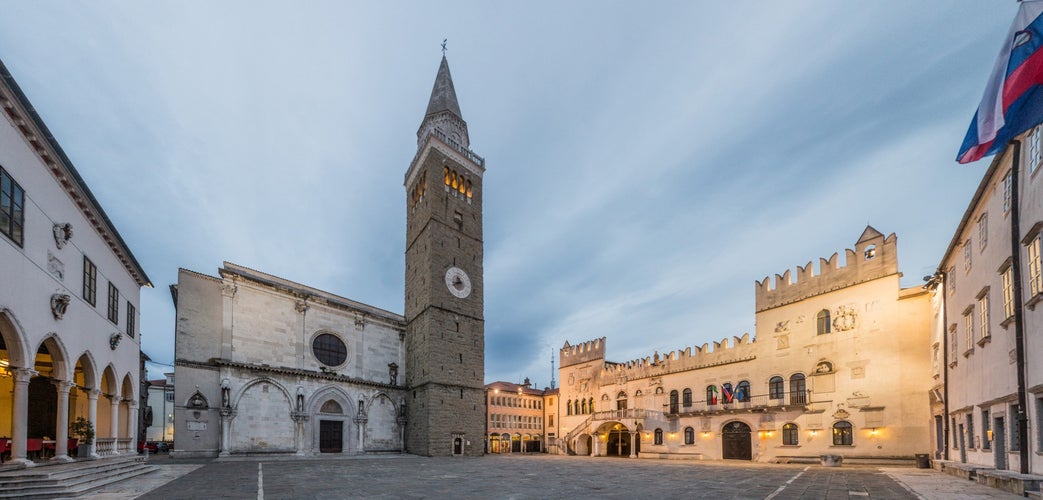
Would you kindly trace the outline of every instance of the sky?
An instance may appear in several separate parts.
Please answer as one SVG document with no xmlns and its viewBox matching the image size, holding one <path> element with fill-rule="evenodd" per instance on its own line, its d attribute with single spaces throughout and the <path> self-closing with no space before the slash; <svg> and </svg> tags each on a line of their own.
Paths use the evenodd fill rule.
<svg viewBox="0 0 1043 500">
<path fill-rule="evenodd" d="M 989 161 L 960 166 L 954 160 L 1018 4 L 1014 0 L 711 2 L 532 1 L 522 2 L 19 1 L 0 0 L 0 56 L 75 165 L 155 285 L 141 293 L 141 349 L 152 358 L 151 379 L 173 368 L 174 309 L 168 288 L 181 267 L 214 276 L 224 260 L 244 265 L 401 314 L 403 309 L 406 192 L 403 183 L 439 63 L 443 39 L 472 149 L 485 158 L 484 203 L 486 381 L 549 383 L 562 344 L 607 337 L 607 358 L 620 362 L 755 332 L 754 282 L 853 246 L 867 224 L 898 237 L 902 286 L 916 286 L 936 268 Z"/>
</svg>

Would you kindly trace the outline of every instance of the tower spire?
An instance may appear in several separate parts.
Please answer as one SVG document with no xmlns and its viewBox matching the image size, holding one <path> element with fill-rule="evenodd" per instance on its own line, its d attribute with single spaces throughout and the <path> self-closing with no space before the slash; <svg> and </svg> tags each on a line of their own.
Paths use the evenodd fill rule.
<svg viewBox="0 0 1043 500">
<path fill-rule="evenodd" d="M 446 58 L 443 54 L 430 97 L 428 106 L 422 123 L 417 133 L 418 139 L 418 148 L 422 148 L 428 136 L 434 131 L 440 132 L 443 139 L 447 139 L 454 142 L 453 146 L 465 149 L 469 149 L 469 139 L 466 122 L 463 120 L 448 63 Z"/>
</svg>

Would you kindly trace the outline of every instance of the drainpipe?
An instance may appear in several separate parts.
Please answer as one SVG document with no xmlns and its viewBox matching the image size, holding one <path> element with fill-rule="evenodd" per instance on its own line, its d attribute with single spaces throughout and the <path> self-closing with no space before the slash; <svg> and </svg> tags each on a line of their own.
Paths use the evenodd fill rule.
<svg viewBox="0 0 1043 500">
<path fill-rule="evenodd" d="M 1013 153 L 1011 172 L 1011 231 L 1012 281 L 1014 308 L 1015 341 L 1019 412 L 1013 416 L 1019 432 L 1019 444 L 1020 472 L 1026 475 L 1029 471 L 1028 438 L 1026 407 L 1027 400 L 1026 395 L 1025 360 L 1022 291 L 1021 283 L 1022 279 L 1020 257 L 1021 240 L 1020 229 L 1019 168 L 1021 161 L 1021 141 L 1012 141 Z"/>
<path fill-rule="evenodd" d="M 941 276 L 942 314 L 942 333 L 943 357 L 942 361 L 943 367 L 943 390 L 944 394 L 943 409 L 943 425 L 945 442 L 943 446 L 943 456 L 946 461 L 950 460 L 950 426 L 949 403 L 950 399 L 949 390 L 950 386 L 949 381 L 949 352 L 948 329 L 948 317 L 947 313 L 948 303 L 946 296 L 948 290 L 947 283 L 947 274 L 943 271 L 939 271 Z"/>
</svg>

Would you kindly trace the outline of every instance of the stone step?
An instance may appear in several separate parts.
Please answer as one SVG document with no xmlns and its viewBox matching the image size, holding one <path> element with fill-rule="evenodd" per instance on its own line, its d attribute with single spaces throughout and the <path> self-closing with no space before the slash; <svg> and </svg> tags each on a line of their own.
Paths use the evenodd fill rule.
<svg viewBox="0 0 1043 500">
<path fill-rule="evenodd" d="M 48 467 L 50 469 L 64 469 L 51 472 L 34 471 L 20 482 L 5 478 L 6 485 L 0 488 L 0 498 L 42 498 L 75 497 L 106 485 L 157 470 L 157 466 L 149 465 L 142 461 L 132 460 L 122 460 L 116 463 L 104 464 L 105 460 L 100 460 L 101 464 L 70 464 Z M 70 469 L 68 465 L 79 465 Z"/>
<path fill-rule="evenodd" d="M 111 471 L 133 466 L 141 462 L 125 460 L 115 461 L 100 460 L 85 463 L 67 464 L 56 466 L 42 467 L 38 469 L 24 469 L 16 473 L 0 475 L 0 488 L 8 488 L 21 485 L 54 483 L 90 475 L 104 474 Z"/>
</svg>

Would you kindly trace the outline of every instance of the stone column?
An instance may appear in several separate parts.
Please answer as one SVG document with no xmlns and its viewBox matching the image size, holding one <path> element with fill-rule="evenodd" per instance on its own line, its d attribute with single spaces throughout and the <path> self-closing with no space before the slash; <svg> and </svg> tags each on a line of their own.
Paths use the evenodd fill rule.
<svg viewBox="0 0 1043 500">
<path fill-rule="evenodd" d="M 74 383 L 67 381 L 57 381 L 53 383 L 57 388 L 57 411 L 55 445 L 55 456 L 50 460 L 57 461 L 70 461 L 71 459 L 68 454 L 69 401 L 70 389 L 74 387 Z"/>
<path fill-rule="evenodd" d="M 31 369 L 23 368 L 15 368 L 9 370 L 14 379 L 13 388 L 12 423 L 11 463 L 18 463 L 33 467 L 33 462 L 27 459 L 26 445 L 27 433 L 28 403 L 28 386 L 30 379 L 39 373 Z"/>
<path fill-rule="evenodd" d="M 88 419 L 92 427 L 95 431 L 95 437 L 88 443 L 83 443 L 90 446 L 90 458 L 99 458 L 95 444 L 97 437 L 97 408 L 98 398 L 100 394 L 100 390 L 93 388 L 88 390 L 87 389 L 88 401 Z"/>
<path fill-rule="evenodd" d="M 221 427 L 220 446 L 221 450 L 218 456 L 225 457 L 230 455 L 229 447 L 230 445 L 230 429 L 231 421 L 235 415 L 235 410 L 228 408 L 222 408 L 220 412 L 221 418 Z"/>
<path fill-rule="evenodd" d="M 111 437 L 115 440 L 119 439 L 118 427 L 119 421 L 119 411 L 120 401 L 117 396 L 110 396 L 111 414 L 111 426 L 110 431 Z M 119 453 L 118 445 L 114 441 L 112 452 L 113 455 L 118 455 Z"/>
<path fill-rule="evenodd" d="M 306 445 L 308 441 L 306 438 L 306 432 L 305 425 L 309 418 L 305 412 L 296 411 L 298 412 L 291 412 L 291 417 L 295 424 L 295 448 L 297 456 L 303 456 L 307 455 L 307 449 Z"/>
<path fill-rule="evenodd" d="M 600 441 L 600 436 L 596 433 L 592 435 L 591 442 L 591 457 L 598 457 L 598 452 Z"/>
<path fill-rule="evenodd" d="M 636 449 L 636 440 L 637 432 L 630 432 L 630 453 L 629 458 L 637 458 Z"/>
<path fill-rule="evenodd" d="M 356 441 L 358 444 L 356 451 L 357 454 L 363 454 L 365 451 L 365 429 L 369 418 L 360 415 L 360 416 L 355 417 L 354 422 L 356 423 L 357 437 Z"/>
<path fill-rule="evenodd" d="M 131 438 L 132 450 L 136 450 L 137 444 L 138 421 L 139 413 L 138 403 L 132 400 L 128 402 L 129 415 L 128 413 L 128 437 Z"/>
</svg>

